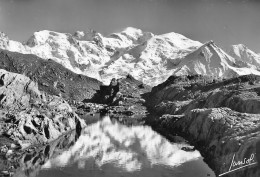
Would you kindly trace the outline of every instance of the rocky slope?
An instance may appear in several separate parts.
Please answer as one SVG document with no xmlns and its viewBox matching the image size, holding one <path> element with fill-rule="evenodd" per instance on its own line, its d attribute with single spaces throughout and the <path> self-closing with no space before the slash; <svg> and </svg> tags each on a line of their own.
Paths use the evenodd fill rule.
<svg viewBox="0 0 260 177">
<path fill-rule="evenodd" d="M 178 134 L 186 138 L 196 146 L 203 154 L 206 161 L 219 176 L 224 173 L 228 173 L 224 176 L 233 177 L 256 177 L 260 175 L 259 164 L 259 158 L 260 126 L 259 128 L 260 115 L 258 114 L 239 113 L 228 108 L 206 108 L 202 109 L 194 109 L 181 116 L 171 115 L 163 115 L 157 123 L 172 133 L 178 132 Z M 235 170 L 238 168 L 252 164 L 252 166 L 245 167 L 241 170 Z"/>
<path fill-rule="evenodd" d="M 255 74 L 260 75 L 260 72 L 256 70 L 258 68 L 252 68 L 252 62 L 246 59 L 245 64 L 241 65 L 241 60 L 231 57 L 215 44 L 211 41 L 204 44 L 190 39 L 180 34 L 174 32 L 160 35 L 157 35 L 134 28 L 130 27 L 119 33 L 115 33 L 105 37 L 98 33 L 92 30 L 85 32 L 77 32 L 73 35 L 66 33 L 60 33 L 46 30 L 37 32 L 24 44 L 9 39 L 5 34 L 1 33 L 0 38 L 0 48 L 21 53 L 29 54 L 33 54 L 44 59 L 51 59 L 61 64 L 73 72 L 95 78 L 109 85 L 111 78 L 120 78 L 130 74 L 136 79 L 141 81 L 147 85 L 154 86 L 165 81 L 171 74 L 179 75 L 198 74 L 229 78 L 240 75 L 251 74 Z"/>
<path fill-rule="evenodd" d="M 25 76 L 19 74 L 8 72 L 0 68 L 0 104 L 1 108 L 0 113 L 0 136 L 10 140 L 22 147 L 25 147 L 34 144 L 40 144 L 51 141 L 57 138 L 62 134 L 76 128 L 80 130 L 85 124 L 72 110 L 68 103 L 63 99 L 59 97 L 49 95 L 39 91 L 37 84 Z M 8 148 L 12 148 L 10 145 Z"/>
<path fill-rule="evenodd" d="M 134 114 L 144 117 L 145 116 L 146 108 L 142 105 L 144 101 L 141 96 L 142 94 L 150 91 L 151 89 L 149 86 L 142 84 L 142 82 L 136 80 L 131 76 L 129 75 L 125 78 L 120 79 L 120 83 L 116 84 L 114 88 L 110 86 L 101 85 L 101 82 L 83 75 L 76 74 L 57 63 L 51 60 L 44 60 L 34 55 L 17 53 L 4 50 L 0 50 L 0 68 L 4 69 L 11 72 L 19 73 L 25 75 L 37 83 L 40 91 L 43 91 L 51 95 L 61 96 L 71 104 L 69 105 L 76 107 L 77 114 L 82 118 L 89 118 L 89 115 L 99 111 L 103 108 L 103 112 L 113 112 L 119 116 L 125 117 L 126 115 L 130 116 Z M 98 103 L 103 105 L 91 104 L 93 103 Z M 109 105 L 107 108 L 104 104 Z"/>
<path fill-rule="evenodd" d="M 93 97 L 93 96 L 99 88 L 102 83 L 95 79 L 82 75 L 77 74 L 57 63 L 52 60 L 44 60 L 34 55 L 28 54 L 23 54 L 4 50 L 0 50 L 0 68 L 8 71 L 25 75 L 38 84 L 39 90 L 47 93 L 53 95 L 62 96 L 65 100 L 70 101 L 81 101 L 85 99 L 89 99 Z"/>
<path fill-rule="evenodd" d="M 209 77 L 198 76 L 184 76 L 180 77 L 174 76 L 170 77 L 167 81 L 153 88 L 151 93 L 147 95 L 147 100 L 148 106 L 159 118 L 149 118 L 148 122 L 155 126 L 159 125 L 163 128 L 174 134 L 178 134 L 186 138 L 196 146 L 208 158 L 205 158 L 218 175 L 242 166 L 241 164 L 231 167 L 232 157 L 235 162 L 253 157 L 250 163 L 257 162 L 259 156 L 256 145 L 260 139 L 260 129 L 259 125 L 260 117 L 260 99 L 259 95 L 260 85 L 260 77 L 255 75 L 242 76 L 226 80 L 222 80 Z M 234 172 L 227 175 L 231 176 L 259 176 L 259 171 L 255 165 L 250 169 L 241 170 L 236 173 Z"/>
</svg>

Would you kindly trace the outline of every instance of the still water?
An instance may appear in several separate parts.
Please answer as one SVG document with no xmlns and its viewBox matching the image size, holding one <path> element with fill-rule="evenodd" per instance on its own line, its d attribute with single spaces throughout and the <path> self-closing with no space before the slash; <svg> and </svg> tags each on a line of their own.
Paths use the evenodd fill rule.
<svg viewBox="0 0 260 177">
<path fill-rule="evenodd" d="M 172 143 L 162 136 L 147 126 L 127 126 L 112 120 L 108 116 L 101 119 L 97 122 L 87 126 L 79 133 L 74 131 L 61 137 L 50 144 L 46 146 L 24 154 L 20 161 L 20 167 L 14 176 L 47 177 L 105 177 L 139 177 L 202 177 L 215 176 L 213 172 L 207 165 L 197 150 L 190 152 L 184 151 L 180 149 L 189 145 L 182 143 Z"/>
</svg>

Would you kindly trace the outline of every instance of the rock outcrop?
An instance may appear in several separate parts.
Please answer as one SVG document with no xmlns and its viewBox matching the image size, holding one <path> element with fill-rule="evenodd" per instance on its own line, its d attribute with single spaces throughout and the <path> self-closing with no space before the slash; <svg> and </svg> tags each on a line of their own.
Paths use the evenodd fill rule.
<svg viewBox="0 0 260 177">
<path fill-rule="evenodd" d="M 37 176 L 37 175 L 45 163 L 49 163 L 47 161 L 56 156 L 62 152 L 68 150 L 73 146 L 74 146 L 79 137 L 81 132 L 80 131 L 76 131 L 74 130 L 69 133 L 62 135 L 57 139 L 56 139 L 50 143 L 46 144 L 42 146 L 37 146 L 31 147 L 26 149 L 26 151 L 18 151 L 15 155 L 13 154 L 8 156 L 7 159 L 10 164 L 12 164 L 8 166 L 14 166 L 11 169 L 6 167 L 1 171 L 5 171 L 8 174 L 15 176 L 28 176 L 33 177 Z M 0 175 L 2 175 L 1 173 L 0 171 Z"/>
<path fill-rule="evenodd" d="M 37 84 L 25 76 L 19 74 L 8 72 L 0 68 L 1 87 L 0 88 L 0 104 L 1 108 L 0 113 L 0 132 L 1 136 L 7 137 L 23 147 L 25 147 L 34 144 L 40 144 L 52 141 L 64 133 L 74 129 L 80 130 L 86 123 L 78 117 L 72 110 L 72 109 L 66 101 L 60 97 L 49 95 L 39 91 Z"/>
<path fill-rule="evenodd" d="M 255 114 L 260 113 L 259 109 L 260 105 L 259 89 L 260 85 L 260 77 L 255 75 L 247 75 L 229 79 L 227 80 L 223 80 L 219 78 L 200 76 L 199 74 L 194 76 L 172 76 L 165 82 L 153 88 L 150 94 L 147 94 L 147 100 L 148 106 L 154 108 L 155 112 L 159 113 L 161 112 L 167 114 L 181 114 L 188 110 L 199 108 L 206 108 L 227 107 L 238 112 L 245 113 L 251 113 Z"/>
<path fill-rule="evenodd" d="M 260 81 L 260 77 L 253 75 L 248 75 L 226 80 L 200 76 L 184 76 L 180 77 L 172 76 L 164 83 L 153 88 L 151 93 L 146 95 L 148 106 L 160 118 L 148 119 L 149 123 L 155 126 L 159 126 L 173 134 L 178 134 L 194 144 L 204 155 L 207 161 L 216 173 L 218 175 L 228 172 L 227 176 L 234 176 L 238 177 L 250 176 L 254 177 L 259 176 L 260 172 L 256 164 L 260 155 L 257 149 L 257 144 L 260 140 L 260 128 L 259 124 L 260 120 L 260 99 L 259 95 Z M 250 165 L 239 171 L 231 171 L 244 165 Z"/>
<path fill-rule="evenodd" d="M 259 124 L 260 120 L 260 115 L 258 114 L 239 113 L 228 108 L 211 108 L 207 109 L 194 109 L 186 113 L 182 117 L 174 116 L 164 116 L 159 119 L 157 123 L 161 125 L 163 128 L 167 129 L 172 133 L 178 133 L 189 140 L 192 143 L 202 152 L 206 160 L 216 173 L 218 175 L 225 173 L 229 173 L 225 176 L 245 177 L 243 176 L 255 177 L 259 176 L 260 172 L 257 168 L 260 168 L 254 163 L 259 163 L 258 159 L 260 155 L 258 151 L 257 142 L 259 145 L 260 139 L 260 128 Z M 233 170 L 251 164 L 253 165 L 242 170 L 233 172 Z"/>
<path fill-rule="evenodd" d="M 100 104 L 104 104 L 108 105 L 99 111 L 102 113 L 108 113 L 112 116 L 118 117 L 125 118 L 129 120 L 129 115 L 138 119 L 145 117 L 147 113 L 147 109 L 144 105 L 145 101 L 143 98 L 143 94 L 150 92 L 151 89 L 152 88 L 135 79 L 131 75 L 127 75 L 127 77 L 120 79 L 112 79 L 108 86 L 102 85 L 93 98 L 87 101 Z"/>
</svg>

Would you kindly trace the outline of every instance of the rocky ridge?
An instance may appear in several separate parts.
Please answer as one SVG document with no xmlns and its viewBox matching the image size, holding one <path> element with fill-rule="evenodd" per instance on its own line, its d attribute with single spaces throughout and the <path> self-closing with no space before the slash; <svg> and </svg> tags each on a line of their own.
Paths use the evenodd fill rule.
<svg viewBox="0 0 260 177">
<path fill-rule="evenodd" d="M 199 48 L 182 58 L 179 65 L 179 69 L 176 70 L 173 74 L 180 76 L 183 75 L 195 75 L 197 74 L 207 76 L 227 78 L 238 77 L 236 76 L 252 74 L 259 75 L 260 73 L 260 72 L 252 68 L 251 68 L 244 66 L 240 66 L 236 63 L 240 62 L 238 61 L 234 58 L 230 56 L 214 43 L 213 41 L 210 41 L 200 46 Z"/>
<path fill-rule="evenodd" d="M 172 76 L 165 82 L 152 89 L 151 93 L 147 94 L 147 98 L 146 102 L 154 114 L 158 114 L 155 119 L 147 117 L 149 124 L 159 127 L 173 134 L 177 134 L 184 137 L 203 153 L 206 160 L 218 175 L 229 171 L 233 156 L 235 161 L 242 159 L 248 159 L 252 153 L 254 155 L 253 162 L 257 162 L 260 156 L 257 151 L 257 144 L 260 139 L 259 128 L 260 114 L 260 101 L 259 97 L 260 77 L 253 75 L 242 76 L 226 80 L 222 80 L 204 76 Z M 243 170 L 236 173 L 231 173 L 226 176 L 259 176 L 259 171 L 255 165 L 253 169 Z"/>
<path fill-rule="evenodd" d="M 93 96 L 99 88 L 101 84 L 98 80 L 82 75 L 77 74 L 57 63 L 52 60 L 44 60 L 34 55 L 28 54 L 22 54 L 8 51 L 4 50 L 0 50 L 0 68 L 8 71 L 24 75 L 28 77 L 35 82 L 38 83 L 38 87 L 40 91 L 43 91 L 51 95 L 61 96 L 66 100 L 72 103 L 74 101 L 81 101 L 85 99 L 89 99 L 93 97 Z"/>
</svg>

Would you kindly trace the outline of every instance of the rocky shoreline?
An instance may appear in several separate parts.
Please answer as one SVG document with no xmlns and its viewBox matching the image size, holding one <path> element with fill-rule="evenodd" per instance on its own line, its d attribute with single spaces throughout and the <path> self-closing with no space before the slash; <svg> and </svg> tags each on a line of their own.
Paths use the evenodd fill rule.
<svg viewBox="0 0 260 177">
<path fill-rule="evenodd" d="M 260 85 L 258 76 L 248 75 L 223 81 L 212 80 L 208 78 L 197 76 L 191 78 L 183 77 L 170 77 L 165 83 L 153 88 L 152 92 L 148 96 L 148 107 L 157 115 L 147 120 L 149 124 L 155 127 L 159 127 L 170 134 L 182 136 L 195 146 L 203 155 L 206 161 L 217 175 L 225 174 L 225 176 L 254 176 L 259 176 L 259 168 L 256 164 L 259 160 L 259 144 L 260 140 L 259 129 L 260 131 L 259 122 L 260 122 L 259 105 L 260 101 L 259 92 Z M 235 171 L 239 167 L 243 168 L 244 164 L 252 167 Z"/>
<path fill-rule="evenodd" d="M 1 144 L 0 149 L 1 163 L 5 164 L 9 164 L 8 157 L 10 155 L 31 146 L 35 145 L 48 143 L 56 139 L 63 134 L 67 132 L 75 129 L 78 131 L 87 124 L 74 112 L 69 104 L 62 98 L 57 96 L 49 95 L 43 92 L 40 92 L 36 83 L 32 81 L 26 76 L 6 71 L 7 70 L 0 69 L 1 86 L 0 93 L 0 102 L 1 108 L 0 112 L 1 116 L 0 125 L 1 133 L 0 131 Z M 7 175 L 14 169 L 7 165 L 2 165 L 0 171 Z"/>
</svg>

